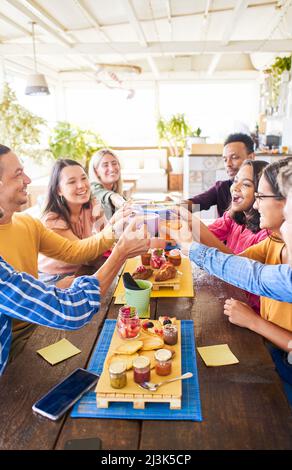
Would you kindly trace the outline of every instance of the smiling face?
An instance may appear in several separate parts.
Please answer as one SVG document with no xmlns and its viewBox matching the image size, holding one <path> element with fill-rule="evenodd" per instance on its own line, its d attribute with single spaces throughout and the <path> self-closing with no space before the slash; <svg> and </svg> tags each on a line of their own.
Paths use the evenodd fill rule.
<svg viewBox="0 0 292 470">
<path fill-rule="evenodd" d="M 111 189 L 114 184 L 117 183 L 120 177 L 120 165 L 118 159 L 114 156 L 108 153 L 102 157 L 102 158 L 98 166 L 95 170 L 96 174 L 101 182 L 106 188 Z"/>
<path fill-rule="evenodd" d="M 281 229 L 281 233 L 284 240 L 287 246 L 288 256 L 290 266 L 292 267 L 292 190 L 291 188 L 287 195 L 286 203 L 284 207 L 284 212 L 285 222 L 282 224 Z"/>
<path fill-rule="evenodd" d="M 254 208 L 258 210 L 260 214 L 260 229 L 267 229 L 275 232 L 279 234 L 280 232 L 280 228 L 284 220 L 284 215 L 283 211 L 285 204 L 285 199 L 279 200 L 273 197 L 266 197 L 268 198 L 256 199 L 254 204 Z M 262 175 L 259 182 L 258 191 L 258 195 L 270 196 L 274 196 L 273 190 L 271 186 L 265 177 L 265 175 Z"/>
<path fill-rule="evenodd" d="M 249 159 L 254 159 L 254 153 L 249 154 L 245 145 L 243 142 L 233 142 L 224 146 L 223 153 L 223 159 L 225 168 L 229 178 L 234 178 L 238 172 L 244 160 Z"/>
<path fill-rule="evenodd" d="M 252 206 L 254 202 L 254 193 L 255 189 L 253 179 L 253 167 L 247 164 L 241 167 L 234 179 L 234 182 L 230 188 L 232 197 L 232 201 L 231 205 L 232 211 L 237 212 L 248 211 Z"/>
<path fill-rule="evenodd" d="M 87 176 L 85 172 L 81 166 L 77 165 L 73 165 L 71 166 L 67 166 L 62 169 L 60 173 L 59 183 L 58 188 L 58 195 L 63 196 L 69 206 L 76 205 L 82 205 L 88 202 L 90 198 L 90 184 Z"/>
<path fill-rule="evenodd" d="M 11 214 L 16 211 L 20 211 L 22 205 L 27 203 L 28 199 L 27 187 L 31 180 L 24 172 L 23 166 L 17 156 L 11 151 L 1 156 L 0 161 L 2 177 L 2 187 L 0 193 L 0 206 L 4 209 L 5 213 L 9 213 Z"/>
</svg>

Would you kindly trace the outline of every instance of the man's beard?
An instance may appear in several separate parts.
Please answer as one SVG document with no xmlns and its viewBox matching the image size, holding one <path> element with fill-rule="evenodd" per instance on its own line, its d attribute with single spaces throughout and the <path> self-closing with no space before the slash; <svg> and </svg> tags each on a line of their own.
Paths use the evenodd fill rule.
<svg viewBox="0 0 292 470">
<path fill-rule="evenodd" d="M 2 208 L 0 206 L 0 219 L 4 216 L 4 212 Z"/>
</svg>

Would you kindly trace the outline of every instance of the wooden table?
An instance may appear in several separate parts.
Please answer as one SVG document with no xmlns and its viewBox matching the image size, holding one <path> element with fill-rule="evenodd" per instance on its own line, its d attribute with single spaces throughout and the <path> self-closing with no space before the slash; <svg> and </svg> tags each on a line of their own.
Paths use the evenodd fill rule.
<svg viewBox="0 0 292 470">
<path fill-rule="evenodd" d="M 10 365 L 0 380 L 0 449 L 62 449 L 69 438 L 101 437 L 103 450 L 122 449 L 170 449 L 174 450 L 205 449 L 292 449 L 292 414 L 269 355 L 260 337 L 249 331 L 230 324 L 222 312 L 224 299 L 228 297 L 242 298 L 242 292 L 196 269 L 195 274 L 196 299 L 183 298 L 177 299 L 160 298 L 151 300 L 151 315 L 154 319 L 163 314 L 175 315 L 180 319 L 194 319 L 197 346 L 228 343 L 232 351 L 240 359 L 240 364 L 222 367 L 207 368 L 197 355 L 203 418 L 203 422 L 177 421 L 151 421 L 88 419 L 71 419 L 69 413 L 61 420 L 54 422 L 33 413 L 30 407 L 38 398 L 77 367 L 86 367 L 102 327 L 105 318 L 116 318 L 118 306 L 110 302 L 114 285 L 104 300 L 102 308 L 91 324 L 76 332 L 63 332 L 38 326 L 27 344 L 22 355 Z M 36 354 L 36 350 L 63 338 L 69 338 L 83 353 L 53 367 Z"/>
</svg>

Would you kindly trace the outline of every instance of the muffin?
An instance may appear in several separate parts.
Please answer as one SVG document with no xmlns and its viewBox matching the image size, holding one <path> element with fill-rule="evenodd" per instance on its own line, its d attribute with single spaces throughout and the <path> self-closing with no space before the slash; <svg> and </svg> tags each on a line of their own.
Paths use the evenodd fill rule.
<svg viewBox="0 0 292 470">
<path fill-rule="evenodd" d="M 176 269 L 171 263 L 165 263 L 159 270 L 155 275 L 155 281 L 159 282 L 168 280 L 173 279 L 176 277 L 177 270 Z"/>
<path fill-rule="evenodd" d="M 167 257 L 168 261 L 172 263 L 175 266 L 179 266 L 181 263 L 181 255 L 179 250 L 175 249 L 174 249 L 170 251 L 169 250 Z"/>
<path fill-rule="evenodd" d="M 133 272 L 132 277 L 135 279 L 146 280 L 152 276 L 153 272 L 154 271 L 150 268 L 146 268 L 145 266 L 141 265 L 139 266 L 138 266 L 134 273 Z"/>
<path fill-rule="evenodd" d="M 151 254 L 152 253 L 149 252 L 145 253 L 141 255 L 141 259 L 142 265 L 147 266 L 151 265 L 150 264 Z"/>
</svg>

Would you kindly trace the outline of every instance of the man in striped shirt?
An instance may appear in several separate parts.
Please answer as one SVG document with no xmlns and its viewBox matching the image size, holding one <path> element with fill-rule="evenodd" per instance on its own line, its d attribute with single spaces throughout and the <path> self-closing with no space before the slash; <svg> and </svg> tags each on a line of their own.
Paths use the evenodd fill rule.
<svg viewBox="0 0 292 470">
<path fill-rule="evenodd" d="M 69 289 L 64 290 L 51 286 L 47 286 L 29 274 L 16 272 L 11 266 L 0 257 L 0 375 L 2 375 L 8 363 L 12 336 L 12 320 L 16 319 L 40 325 L 66 330 L 78 329 L 87 324 L 100 307 L 100 298 L 108 289 L 111 283 L 127 258 L 134 257 L 147 251 L 150 245 L 150 240 L 144 237 L 144 226 L 137 230 L 135 218 L 125 230 L 114 248 L 111 255 L 100 269 L 92 276 L 83 276 L 75 280 Z M 0 218 L 4 212 L 0 206 Z M 0 193 L 2 184 L 0 181 Z"/>
<path fill-rule="evenodd" d="M 38 278 L 38 256 L 40 252 L 49 257 L 73 264 L 82 264 L 95 261 L 99 255 L 112 248 L 115 241 L 115 234 L 123 221 L 119 219 L 118 224 L 108 224 L 101 232 L 83 240 L 69 240 L 46 228 L 41 221 L 21 211 L 22 205 L 28 202 L 28 186 L 31 181 L 17 155 L 9 148 L 0 144 L 0 177 L 3 184 L 0 193 L 0 206 L 4 209 L 4 214 L 0 221 L 0 256 L 17 271 L 27 273 Z M 12 320 L 12 340 L 10 352 L 10 361 L 21 352 L 36 325 L 17 319 Z M 131 212 L 127 208 L 121 215 L 125 216 Z"/>
</svg>

